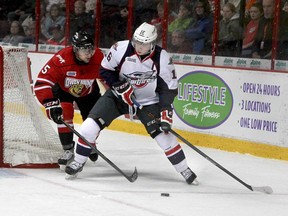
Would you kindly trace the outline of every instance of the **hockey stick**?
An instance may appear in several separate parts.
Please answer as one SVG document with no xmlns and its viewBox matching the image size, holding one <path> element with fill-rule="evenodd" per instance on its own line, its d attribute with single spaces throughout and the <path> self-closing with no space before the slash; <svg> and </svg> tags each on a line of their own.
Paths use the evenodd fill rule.
<svg viewBox="0 0 288 216">
<path fill-rule="evenodd" d="M 172 129 L 170 129 L 170 132 L 179 139 L 206 159 L 219 168 L 227 174 L 239 182 L 247 188 L 252 191 L 256 191 L 268 194 L 274 193 L 271 187 L 269 186 L 264 186 L 258 187 L 252 186 L 246 183 L 229 171 L 206 154 L 199 149 L 191 143 L 185 139 L 180 135 Z M 158 123 L 160 123 L 160 120 L 158 119 L 151 113 L 146 112 L 146 114 L 156 121 Z M 142 109 L 142 107 L 133 97 L 132 99 L 133 103 L 140 109 Z M 146 111 L 144 110 L 143 110 L 144 112 Z"/>
<path fill-rule="evenodd" d="M 138 173 L 136 167 L 132 175 L 130 176 L 129 176 L 126 174 L 117 166 L 103 154 L 94 146 L 88 141 L 78 132 L 72 127 L 62 119 L 59 120 L 75 134 L 81 139 L 90 147 L 101 157 L 110 165 L 127 179 L 128 181 L 133 182 L 138 178 Z"/>
<path fill-rule="evenodd" d="M 252 191 L 256 191 L 269 194 L 273 193 L 273 191 L 271 187 L 270 186 L 266 186 L 258 187 L 252 186 L 246 183 L 229 171 L 206 154 L 200 150 L 191 143 L 189 142 L 176 132 L 174 130 L 170 129 L 170 132 L 183 142 L 186 144 L 202 156 L 216 166 L 226 173 L 239 182 L 247 188 Z"/>
</svg>

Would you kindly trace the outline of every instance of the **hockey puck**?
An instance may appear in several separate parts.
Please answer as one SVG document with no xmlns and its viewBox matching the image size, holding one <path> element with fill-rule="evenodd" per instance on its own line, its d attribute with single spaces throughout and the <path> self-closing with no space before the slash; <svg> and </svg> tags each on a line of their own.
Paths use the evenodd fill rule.
<svg viewBox="0 0 288 216">
<path fill-rule="evenodd" d="M 161 193 L 161 196 L 169 197 L 171 195 L 168 193 Z"/>
</svg>

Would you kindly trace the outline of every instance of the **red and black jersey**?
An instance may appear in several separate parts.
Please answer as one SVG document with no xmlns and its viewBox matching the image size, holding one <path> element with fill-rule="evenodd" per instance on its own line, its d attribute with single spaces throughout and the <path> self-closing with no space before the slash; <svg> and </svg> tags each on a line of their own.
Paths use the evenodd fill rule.
<svg viewBox="0 0 288 216">
<path fill-rule="evenodd" d="M 66 47 L 54 55 L 42 69 L 38 75 L 37 79 L 34 86 L 34 90 L 36 95 L 41 104 L 46 98 L 53 98 L 52 87 L 57 84 L 59 85 L 61 89 L 75 97 L 82 97 L 87 95 L 94 90 L 93 89 L 97 84 L 96 79 L 102 79 L 99 72 L 100 65 L 102 60 L 104 56 L 100 49 L 96 48 L 95 53 L 88 64 L 80 63 L 75 57 L 72 47 Z"/>
</svg>

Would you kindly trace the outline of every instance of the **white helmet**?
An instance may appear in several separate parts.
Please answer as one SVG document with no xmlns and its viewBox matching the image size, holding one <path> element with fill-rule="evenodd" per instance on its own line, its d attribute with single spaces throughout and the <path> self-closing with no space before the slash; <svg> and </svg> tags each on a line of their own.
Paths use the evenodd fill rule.
<svg viewBox="0 0 288 216">
<path fill-rule="evenodd" d="M 133 39 L 139 42 L 145 43 L 149 43 L 155 41 L 157 37 L 157 31 L 155 26 L 144 22 L 135 30 L 133 37 Z"/>
<path fill-rule="evenodd" d="M 144 22 L 136 29 L 133 35 L 133 41 L 136 42 L 145 43 L 143 44 L 151 43 L 151 48 L 150 52 L 152 52 L 154 49 L 156 44 L 157 34 L 157 30 L 155 26 Z"/>
</svg>

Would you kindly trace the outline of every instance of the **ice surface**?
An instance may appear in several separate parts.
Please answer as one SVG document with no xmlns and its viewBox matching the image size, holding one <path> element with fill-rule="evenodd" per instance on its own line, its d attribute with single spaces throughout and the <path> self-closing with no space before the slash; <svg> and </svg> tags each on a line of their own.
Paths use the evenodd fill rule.
<svg viewBox="0 0 288 216">
<path fill-rule="evenodd" d="M 88 162 L 76 180 L 70 181 L 65 180 L 65 174 L 58 169 L 0 169 L 0 214 L 4 216 L 78 216 L 82 215 L 113 216 L 151 216 L 155 215 L 172 216 L 276 216 L 288 216 L 288 161 L 273 160 L 235 153 L 230 153 L 213 149 L 199 147 L 203 152 L 212 158 L 243 181 L 252 186 L 271 186 L 275 192 L 271 195 L 251 191 L 187 146 L 182 144 L 189 166 L 197 173 L 200 186 L 187 185 L 181 175 L 175 171 L 156 142 L 147 136 L 141 136 L 108 130 L 103 130 L 98 140 L 98 149 L 128 175 L 132 174 L 136 165 L 139 174 L 138 179 L 132 184 L 108 164 L 101 157 L 96 163 Z M 161 196 L 161 193 L 170 193 L 169 197 Z"/>
</svg>

